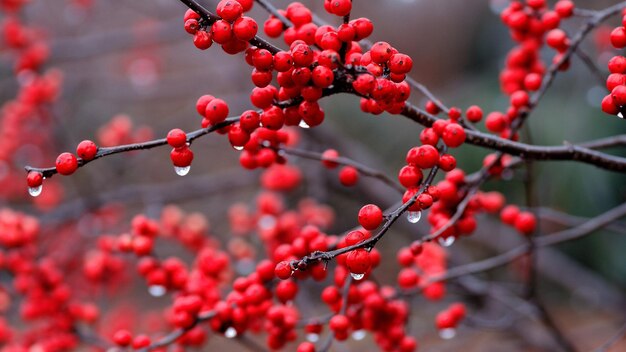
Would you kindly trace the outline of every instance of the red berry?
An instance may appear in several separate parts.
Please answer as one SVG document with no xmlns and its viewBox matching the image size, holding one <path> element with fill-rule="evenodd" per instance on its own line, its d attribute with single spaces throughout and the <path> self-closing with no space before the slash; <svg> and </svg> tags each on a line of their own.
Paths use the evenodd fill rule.
<svg viewBox="0 0 626 352">
<path fill-rule="evenodd" d="M 167 135 L 166 139 L 168 144 L 174 148 L 177 148 L 182 147 L 186 144 L 187 140 L 187 138 L 186 134 L 183 130 L 179 129 L 172 129 Z"/>
<path fill-rule="evenodd" d="M 345 166 L 340 170 L 339 177 L 340 182 L 345 186 L 353 186 L 357 183 L 358 179 L 358 173 L 357 169 L 351 166 Z"/>
<path fill-rule="evenodd" d="M 190 166 L 194 156 L 192 151 L 188 146 L 184 145 L 183 147 L 175 148 L 171 150 L 170 157 L 174 166 L 179 167 L 185 167 Z"/>
<path fill-rule="evenodd" d="M 119 330 L 114 333 L 113 337 L 113 341 L 119 346 L 124 347 L 129 346 L 132 341 L 132 336 L 130 332 L 126 330 Z"/>
<path fill-rule="evenodd" d="M 620 49 L 625 48 L 626 46 L 626 29 L 623 27 L 617 27 L 611 32 L 610 37 L 611 43 L 615 48 Z"/>
<path fill-rule="evenodd" d="M 207 104 L 205 113 L 205 117 L 209 120 L 212 125 L 215 125 L 223 121 L 227 118 L 229 113 L 229 109 L 227 104 L 224 100 L 216 98 L 212 100 Z"/>
<path fill-rule="evenodd" d="M 97 153 L 98 149 L 97 145 L 92 141 L 90 140 L 84 140 L 79 143 L 77 147 L 76 154 L 82 159 L 86 161 L 89 161 L 94 159 Z"/>
<path fill-rule="evenodd" d="M 64 152 L 58 156 L 55 163 L 57 172 L 62 175 L 71 175 L 77 170 L 78 166 L 78 161 L 76 157 L 72 154 L 67 152 Z"/>
<path fill-rule="evenodd" d="M 27 183 L 28 187 L 35 188 L 41 186 L 43 182 L 43 175 L 39 172 L 34 171 L 30 171 L 27 175 Z"/>
<path fill-rule="evenodd" d="M 239 18 L 234 22 L 233 27 L 233 32 L 236 38 L 242 41 L 249 41 L 255 37 L 258 31 L 258 26 L 255 20 L 246 16 L 242 16 L 244 17 Z"/>
<path fill-rule="evenodd" d="M 387 63 L 393 54 L 392 46 L 386 42 L 378 42 L 374 43 L 370 50 L 370 53 L 372 61 L 378 64 L 382 64 Z"/>
<path fill-rule="evenodd" d="M 212 34 L 209 32 L 201 30 L 200 30 L 195 33 L 193 41 L 194 44 L 198 49 L 203 50 L 210 48 L 213 42 L 212 38 Z"/>
<path fill-rule="evenodd" d="M 336 150 L 332 149 L 328 149 L 322 153 L 322 159 L 323 157 L 322 163 L 325 167 L 329 169 L 333 169 L 337 167 L 339 164 L 335 162 L 328 160 L 329 159 L 335 159 L 339 157 L 339 153 Z"/>
<path fill-rule="evenodd" d="M 221 17 L 225 20 L 231 22 L 235 21 L 237 19 L 241 16 L 243 12 L 243 8 L 239 2 L 234 0 L 223 0 L 218 3 L 216 10 L 217 15 Z"/>
<path fill-rule="evenodd" d="M 280 261 L 275 267 L 274 272 L 276 276 L 277 277 L 282 280 L 286 280 L 290 278 L 292 275 L 293 270 L 290 263 L 286 261 Z"/>
<path fill-rule="evenodd" d="M 462 126 L 456 124 L 450 123 L 445 129 L 443 133 L 442 138 L 444 142 L 448 147 L 453 148 L 458 147 L 463 144 L 466 138 L 466 133 Z"/>
<path fill-rule="evenodd" d="M 481 108 L 475 105 L 473 105 L 468 108 L 466 112 L 466 116 L 468 120 L 469 121 L 475 123 L 480 122 L 483 116 L 483 112 Z"/>
<path fill-rule="evenodd" d="M 423 146 L 413 148 L 407 153 L 406 160 L 407 164 L 415 166 L 421 169 L 428 169 L 433 167 L 438 164 L 439 160 L 439 153 L 436 148 L 430 145 L 421 145 Z"/>
<path fill-rule="evenodd" d="M 529 234 L 535 231 L 536 223 L 536 218 L 532 213 L 528 212 L 521 212 L 517 217 L 514 225 L 517 230 L 524 234 Z"/>
<path fill-rule="evenodd" d="M 371 266 L 370 254 L 367 250 L 363 249 L 359 249 L 351 251 L 347 254 L 346 259 L 346 265 L 349 271 L 354 274 L 363 274 L 367 272 Z"/>
<path fill-rule="evenodd" d="M 377 206 L 372 204 L 364 205 L 360 210 L 358 214 L 358 220 L 361 226 L 367 230 L 374 230 L 380 226 L 382 222 L 383 218 L 383 214 L 381 209 Z"/>
<path fill-rule="evenodd" d="M 398 175 L 398 179 L 401 184 L 406 188 L 411 188 L 419 186 L 423 178 L 423 174 L 420 168 L 410 165 L 408 165 L 403 167 L 400 171 Z"/>
<path fill-rule="evenodd" d="M 500 214 L 500 218 L 502 222 L 509 225 L 513 225 L 515 222 L 517 218 L 520 213 L 520 211 L 518 207 L 514 205 L 508 205 L 501 210 Z"/>
<path fill-rule="evenodd" d="M 562 18 L 567 18 L 572 16 L 573 15 L 573 11 L 575 6 L 573 2 L 569 0 L 559 0 L 555 5 L 554 9 L 557 14 Z"/>
</svg>

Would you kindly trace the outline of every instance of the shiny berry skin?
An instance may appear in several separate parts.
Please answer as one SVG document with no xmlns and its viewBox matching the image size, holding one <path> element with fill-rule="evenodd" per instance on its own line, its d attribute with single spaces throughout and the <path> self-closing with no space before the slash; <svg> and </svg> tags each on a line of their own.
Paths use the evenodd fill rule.
<svg viewBox="0 0 626 352">
<path fill-rule="evenodd" d="M 616 86 L 611 92 L 611 96 L 612 98 L 614 103 L 618 106 L 622 106 L 626 105 L 626 86 Z"/>
<path fill-rule="evenodd" d="M 183 147 L 187 142 L 187 136 L 185 132 L 183 130 L 179 129 L 173 129 L 168 132 L 168 133 L 166 138 L 167 142 L 171 147 L 176 148 Z"/>
<path fill-rule="evenodd" d="M 223 0 L 218 3 L 216 9 L 217 15 L 221 17 L 225 20 L 231 22 L 235 21 L 237 19 L 241 16 L 243 12 L 243 8 L 239 2 L 234 0 Z"/>
<path fill-rule="evenodd" d="M 185 146 L 179 148 L 175 148 L 171 150 L 170 157 L 174 166 L 179 167 L 185 167 L 190 166 L 194 156 L 193 153 L 189 147 L 185 145 Z"/>
<path fill-rule="evenodd" d="M 505 115 L 499 112 L 493 112 L 488 114 L 484 124 L 489 131 L 498 133 L 504 131 L 508 125 L 507 118 Z"/>
<path fill-rule="evenodd" d="M 187 33 L 192 34 L 192 35 L 196 33 L 199 27 L 199 24 L 197 19 L 187 19 L 184 24 L 184 28 Z"/>
<path fill-rule="evenodd" d="M 209 32 L 201 30 L 200 30 L 195 33 L 193 40 L 194 45 L 199 49 L 201 50 L 205 50 L 211 47 L 212 43 L 213 43 L 212 34 Z"/>
<path fill-rule="evenodd" d="M 461 145 L 465 142 L 466 136 L 465 131 L 461 125 L 451 123 L 445 128 L 443 133 L 442 138 L 444 142 L 448 147 L 453 148 L 459 147 Z"/>
<path fill-rule="evenodd" d="M 451 171 L 456 168 L 457 163 L 455 157 L 449 154 L 444 154 L 442 155 L 441 155 L 439 160 L 438 165 L 444 172 L 448 172 Z"/>
<path fill-rule="evenodd" d="M 27 183 L 28 187 L 35 188 L 41 186 L 43 182 L 43 175 L 39 172 L 34 171 L 30 171 L 27 175 Z"/>
<path fill-rule="evenodd" d="M 575 6 L 573 2 L 569 0 L 560 0 L 555 4 L 554 9 L 557 14 L 562 18 L 567 18 L 572 16 Z"/>
<path fill-rule="evenodd" d="M 417 167 L 410 165 L 406 165 L 399 171 L 398 178 L 399 182 L 406 188 L 411 188 L 419 186 L 421 182 L 423 177 L 423 173 L 421 169 Z"/>
<path fill-rule="evenodd" d="M 611 32 L 610 37 L 611 44 L 617 49 L 621 49 L 626 47 L 626 29 L 623 27 L 617 27 Z"/>
<path fill-rule="evenodd" d="M 407 164 L 415 166 L 421 169 L 428 169 L 433 167 L 437 165 L 439 161 L 439 153 L 436 148 L 430 145 L 421 145 L 423 146 L 413 148 L 407 153 L 406 160 Z"/>
<path fill-rule="evenodd" d="M 273 67 L 276 71 L 281 72 L 285 72 L 292 68 L 293 66 L 293 60 L 291 54 L 287 52 L 283 51 L 279 51 L 274 55 L 273 60 Z"/>
<path fill-rule="evenodd" d="M 275 266 L 274 273 L 278 278 L 282 280 L 286 280 L 290 278 L 292 275 L 293 270 L 289 262 L 285 261 L 281 261 L 283 262 L 280 262 Z"/>
<path fill-rule="evenodd" d="M 393 54 L 391 45 L 385 42 L 377 42 L 373 44 L 371 50 L 370 48 L 370 53 L 372 61 L 378 64 L 382 64 L 387 63 Z"/>
<path fill-rule="evenodd" d="M 381 209 L 377 206 L 373 204 L 364 205 L 360 210 L 358 214 L 358 220 L 361 226 L 367 230 L 374 230 L 380 226 L 383 220 L 383 214 Z"/>
<path fill-rule="evenodd" d="M 405 54 L 398 53 L 392 55 L 389 59 L 388 65 L 391 72 L 397 74 L 406 74 L 410 72 L 412 68 L 413 64 L 412 60 L 409 56 Z"/>
<path fill-rule="evenodd" d="M 78 166 L 78 161 L 76 157 L 72 154 L 67 152 L 64 152 L 57 157 L 55 164 L 57 172 L 62 175 L 71 175 L 77 170 Z"/>
<path fill-rule="evenodd" d="M 328 9 L 331 14 L 334 14 L 342 17 L 347 15 L 350 14 L 352 7 L 352 1 L 350 0 L 330 0 L 330 4 Z"/>
<path fill-rule="evenodd" d="M 536 225 L 536 218 L 532 213 L 528 212 L 520 212 L 518 216 L 516 217 L 514 225 L 516 229 L 520 232 L 524 234 L 529 234 L 535 231 Z"/>
<path fill-rule="evenodd" d="M 326 88 L 332 85 L 334 79 L 334 75 L 332 70 L 326 67 L 322 66 L 318 66 L 313 69 L 311 78 L 316 87 L 322 88 Z"/>
<path fill-rule="evenodd" d="M 353 186 L 357 183 L 358 179 L 358 173 L 357 169 L 351 166 L 344 166 L 340 171 L 339 175 L 339 179 L 341 184 L 348 187 Z"/>
<path fill-rule="evenodd" d="M 436 327 L 440 330 L 445 329 L 452 328 L 456 327 L 457 323 L 453 314 L 447 310 L 444 310 L 436 315 L 435 322 Z"/>
<path fill-rule="evenodd" d="M 364 274 L 370 269 L 371 265 L 370 253 L 364 249 L 357 249 L 347 253 L 346 260 L 346 265 L 349 271 L 354 274 Z"/>
<path fill-rule="evenodd" d="M 346 332 L 348 329 L 350 325 L 349 320 L 345 315 L 335 315 L 330 319 L 329 324 L 329 328 L 335 333 L 342 332 Z"/>
<path fill-rule="evenodd" d="M 82 159 L 86 161 L 89 161 L 94 159 L 97 153 L 98 149 L 97 145 L 92 141 L 90 140 L 84 140 L 79 143 L 77 147 L 76 154 Z"/>
<path fill-rule="evenodd" d="M 419 276 L 413 269 L 409 268 L 404 268 L 399 272 L 397 280 L 399 286 L 404 289 L 410 289 L 416 286 L 419 280 Z"/>
<path fill-rule="evenodd" d="M 233 30 L 234 36 L 238 39 L 242 41 L 249 41 L 255 37 L 258 31 L 258 26 L 255 20 L 247 16 L 243 16 L 235 21 L 233 25 Z"/>
<path fill-rule="evenodd" d="M 291 55 L 293 59 L 294 65 L 298 67 L 306 67 L 312 64 L 314 59 L 314 55 L 313 52 L 309 46 L 305 44 L 297 44 L 291 51 Z"/>
<path fill-rule="evenodd" d="M 227 104 L 224 100 L 216 98 L 212 100 L 207 104 L 205 112 L 205 117 L 209 120 L 212 125 L 214 125 L 224 121 L 228 116 L 229 112 L 229 108 Z"/>
<path fill-rule="evenodd" d="M 224 44 L 228 42 L 233 38 L 232 27 L 230 23 L 224 20 L 217 20 L 211 27 L 213 37 L 213 41 L 219 44 Z"/>
</svg>

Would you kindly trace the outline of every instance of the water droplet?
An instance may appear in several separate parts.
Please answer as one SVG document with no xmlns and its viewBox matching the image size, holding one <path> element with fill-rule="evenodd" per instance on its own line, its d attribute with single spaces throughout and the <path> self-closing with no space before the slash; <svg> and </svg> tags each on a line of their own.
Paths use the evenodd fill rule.
<svg viewBox="0 0 626 352">
<path fill-rule="evenodd" d="M 43 185 L 39 185 L 38 187 L 28 187 L 28 191 L 31 196 L 36 197 L 40 195 L 41 194 Z"/>
<path fill-rule="evenodd" d="M 358 341 L 363 340 L 366 336 L 366 331 L 364 330 L 357 330 L 353 332 L 352 337 L 354 340 Z"/>
<path fill-rule="evenodd" d="M 351 276 L 354 280 L 358 281 L 364 278 L 365 274 L 363 272 L 362 274 L 350 273 Z"/>
<path fill-rule="evenodd" d="M 616 115 L 621 119 L 624 119 L 625 118 L 621 111 Z"/>
<path fill-rule="evenodd" d="M 414 224 L 419 222 L 421 218 L 421 211 L 409 211 L 407 214 L 407 219 L 410 223 Z"/>
<path fill-rule="evenodd" d="M 299 124 L 299 127 L 307 129 L 311 127 L 303 120 L 301 120 Z"/>
<path fill-rule="evenodd" d="M 448 340 L 454 338 L 456 335 L 456 329 L 452 328 L 447 328 L 439 330 L 439 336 L 443 339 Z"/>
<path fill-rule="evenodd" d="M 456 239 L 455 236 L 450 236 L 446 238 L 439 237 L 438 239 L 438 243 L 442 246 L 445 247 L 449 247 L 454 243 Z"/>
<path fill-rule="evenodd" d="M 314 343 L 318 342 L 319 340 L 319 334 L 311 333 L 310 333 L 306 335 L 306 338 L 309 342 Z"/>
<path fill-rule="evenodd" d="M 157 285 L 153 285 L 148 287 L 148 291 L 151 296 L 155 297 L 159 297 L 163 296 L 166 292 L 166 288 L 163 286 Z"/>
<path fill-rule="evenodd" d="M 188 174 L 190 170 L 190 166 L 182 167 L 174 166 L 174 169 L 177 175 L 182 176 L 184 176 Z"/>
<path fill-rule="evenodd" d="M 224 332 L 225 337 L 231 339 L 236 337 L 237 335 L 237 331 L 234 327 L 230 327 Z"/>
<path fill-rule="evenodd" d="M 244 149 L 244 147 L 242 146 L 233 146 L 234 149 L 238 151 L 240 151 Z"/>
</svg>

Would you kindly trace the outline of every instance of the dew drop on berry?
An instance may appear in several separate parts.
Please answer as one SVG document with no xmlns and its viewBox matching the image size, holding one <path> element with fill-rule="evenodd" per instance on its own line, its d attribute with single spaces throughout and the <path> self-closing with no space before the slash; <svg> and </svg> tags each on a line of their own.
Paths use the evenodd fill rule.
<svg viewBox="0 0 626 352">
<path fill-rule="evenodd" d="M 308 341 L 312 343 L 315 343 L 319 341 L 319 334 L 311 333 L 310 333 L 306 335 L 307 342 Z"/>
<path fill-rule="evenodd" d="M 358 281 L 364 278 L 365 274 L 364 273 L 358 274 L 354 273 L 350 273 L 351 276 L 354 280 Z"/>
<path fill-rule="evenodd" d="M 311 127 L 303 120 L 301 120 L 299 124 L 299 127 L 307 129 Z"/>
<path fill-rule="evenodd" d="M 190 166 L 182 167 L 174 166 L 174 169 L 177 175 L 181 176 L 185 176 L 189 173 L 190 169 Z"/>
<path fill-rule="evenodd" d="M 357 330 L 352 333 L 352 338 L 357 341 L 363 340 L 366 336 L 366 331 L 364 330 Z"/>
<path fill-rule="evenodd" d="M 36 187 L 28 187 L 28 192 L 32 197 L 36 197 L 40 195 L 41 194 L 43 185 L 40 185 Z"/>
<path fill-rule="evenodd" d="M 439 330 L 439 336 L 443 339 L 448 340 L 454 338 L 456 335 L 456 329 L 452 328 L 447 328 Z"/>
<path fill-rule="evenodd" d="M 161 297 L 166 294 L 166 289 L 164 286 L 158 285 L 152 285 L 148 287 L 148 291 L 151 296 L 156 297 Z"/>
<path fill-rule="evenodd" d="M 237 332 L 235 328 L 233 327 L 228 327 L 230 328 L 226 329 L 225 334 L 224 332 L 225 337 L 231 339 L 236 337 L 237 336 Z"/>
<path fill-rule="evenodd" d="M 421 211 L 409 211 L 407 214 L 407 219 L 409 223 L 415 224 L 419 222 L 421 218 Z"/>
<path fill-rule="evenodd" d="M 455 236 L 450 236 L 446 238 L 439 237 L 438 239 L 438 243 L 443 247 L 449 247 L 454 243 L 456 239 Z"/>
<path fill-rule="evenodd" d="M 242 146 L 233 146 L 234 149 L 238 151 L 240 151 L 244 149 L 244 147 Z"/>
</svg>

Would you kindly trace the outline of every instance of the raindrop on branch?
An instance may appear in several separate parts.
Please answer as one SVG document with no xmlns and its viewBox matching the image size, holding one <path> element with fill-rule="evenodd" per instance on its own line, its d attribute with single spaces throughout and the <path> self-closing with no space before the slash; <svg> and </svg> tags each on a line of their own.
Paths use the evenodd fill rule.
<svg viewBox="0 0 626 352">
<path fill-rule="evenodd" d="M 190 170 L 190 166 L 182 167 L 174 166 L 174 169 L 177 175 L 182 176 L 184 176 L 188 174 Z"/>
<path fill-rule="evenodd" d="M 407 214 L 407 219 L 410 223 L 414 224 L 419 222 L 421 218 L 421 211 L 409 211 Z"/>
<path fill-rule="evenodd" d="M 456 335 L 456 329 L 452 328 L 444 328 L 446 329 L 441 329 L 439 332 L 439 336 L 443 339 L 448 340 L 454 338 Z"/>
<path fill-rule="evenodd" d="M 237 335 L 237 331 L 234 327 L 230 327 L 224 332 L 225 337 L 231 339 L 236 337 Z"/>
<path fill-rule="evenodd" d="M 456 239 L 455 236 L 450 236 L 446 238 L 440 237 L 438 238 L 438 242 L 441 246 L 445 247 L 449 247 L 454 243 Z"/>
<path fill-rule="evenodd" d="M 163 286 L 157 285 L 153 285 L 148 287 L 148 291 L 151 296 L 156 297 L 162 297 L 166 292 L 166 288 Z"/>
<path fill-rule="evenodd" d="M 301 120 L 299 124 L 299 127 L 307 129 L 311 127 L 303 120 Z"/>
<path fill-rule="evenodd" d="M 365 274 L 364 273 L 358 274 L 354 273 L 350 273 L 351 276 L 354 280 L 358 281 L 364 278 Z"/>
<path fill-rule="evenodd" d="M 40 185 L 36 187 L 28 187 L 28 192 L 32 197 L 36 197 L 40 195 L 41 194 L 43 185 Z"/>
</svg>

